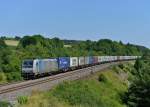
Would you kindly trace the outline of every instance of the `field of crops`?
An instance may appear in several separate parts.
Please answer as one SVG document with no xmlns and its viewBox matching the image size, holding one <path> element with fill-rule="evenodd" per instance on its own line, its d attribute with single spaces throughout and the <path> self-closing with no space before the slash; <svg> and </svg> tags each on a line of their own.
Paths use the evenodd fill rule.
<svg viewBox="0 0 150 107">
<path fill-rule="evenodd" d="M 19 42 L 20 41 L 14 40 L 5 40 L 5 43 L 9 46 L 17 46 Z"/>
</svg>

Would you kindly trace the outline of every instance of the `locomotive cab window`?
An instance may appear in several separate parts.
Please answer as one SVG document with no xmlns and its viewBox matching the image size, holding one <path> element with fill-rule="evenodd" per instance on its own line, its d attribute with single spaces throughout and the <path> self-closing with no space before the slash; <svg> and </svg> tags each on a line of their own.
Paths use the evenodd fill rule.
<svg viewBox="0 0 150 107">
<path fill-rule="evenodd" d="M 31 60 L 27 61 L 24 61 L 23 63 L 23 67 L 27 68 L 26 67 L 28 68 L 33 67 L 33 61 Z"/>
</svg>

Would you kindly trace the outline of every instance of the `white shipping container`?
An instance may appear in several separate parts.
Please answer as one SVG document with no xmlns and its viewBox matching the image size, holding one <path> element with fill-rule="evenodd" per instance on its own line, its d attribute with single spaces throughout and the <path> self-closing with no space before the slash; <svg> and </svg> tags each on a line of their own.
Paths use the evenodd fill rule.
<svg viewBox="0 0 150 107">
<path fill-rule="evenodd" d="M 105 56 L 105 60 L 106 62 L 110 61 L 110 57 L 109 56 Z"/>
<path fill-rule="evenodd" d="M 105 62 L 105 56 L 98 56 L 98 62 L 100 63 Z"/>
<path fill-rule="evenodd" d="M 70 67 L 73 67 L 78 66 L 78 57 L 70 57 Z"/>
<path fill-rule="evenodd" d="M 112 61 L 113 59 L 112 55 L 111 57 L 110 55 L 108 59 L 110 59 L 107 61 Z"/>
<path fill-rule="evenodd" d="M 87 55 L 85 58 L 85 65 L 88 65 L 89 63 L 89 57 Z"/>
<path fill-rule="evenodd" d="M 85 65 L 85 58 L 83 57 L 79 57 L 78 61 L 79 59 L 79 65 Z"/>
<path fill-rule="evenodd" d="M 100 56 L 98 56 L 98 62 L 101 63 L 102 61 L 102 57 Z"/>
<path fill-rule="evenodd" d="M 118 57 L 116 56 L 115 56 L 115 60 L 116 62 Z"/>
<path fill-rule="evenodd" d="M 106 60 L 105 56 L 101 56 L 101 62 L 105 62 Z"/>
</svg>

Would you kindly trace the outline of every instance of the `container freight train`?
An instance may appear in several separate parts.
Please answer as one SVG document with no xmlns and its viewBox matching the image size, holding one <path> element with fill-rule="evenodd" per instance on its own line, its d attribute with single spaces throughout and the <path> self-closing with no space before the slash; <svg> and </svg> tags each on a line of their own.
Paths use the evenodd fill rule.
<svg viewBox="0 0 150 107">
<path fill-rule="evenodd" d="M 56 58 L 38 59 L 28 59 L 23 61 L 22 64 L 22 77 L 25 79 L 34 79 L 34 78 L 43 76 L 48 75 L 57 74 L 57 73 L 69 71 L 86 67 L 104 63 L 112 62 L 126 60 L 131 60 L 136 59 L 139 57 L 137 56 L 90 56 L 86 57 L 60 57 Z"/>
</svg>

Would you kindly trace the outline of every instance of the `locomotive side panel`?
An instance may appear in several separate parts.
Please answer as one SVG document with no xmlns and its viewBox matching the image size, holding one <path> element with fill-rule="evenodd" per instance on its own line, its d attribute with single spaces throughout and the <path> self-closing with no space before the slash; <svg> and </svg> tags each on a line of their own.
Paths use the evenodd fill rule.
<svg viewBox="0 0 150 107">
<path fill-rule="evenodd" d="M 43 59 L 39 60 L 38 66 L 39 68 L 38 67 L 39 74 L 45 73 L 54 72 L 58 71 L 58 63 L 57 58 L 54 58 L 50 59 Z"/>
</svg>

